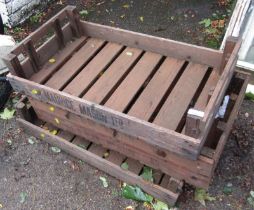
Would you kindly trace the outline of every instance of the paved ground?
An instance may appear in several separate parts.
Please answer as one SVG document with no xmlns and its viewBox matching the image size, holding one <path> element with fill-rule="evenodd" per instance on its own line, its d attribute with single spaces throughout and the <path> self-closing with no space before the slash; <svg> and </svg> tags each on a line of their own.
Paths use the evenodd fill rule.
<svg viewBox="0 0 254 210">
<path fill-rule="evenodd" d="M 24 209 L 73 209 L 100 210 L 123 209 L 130 204 L 138 209 L 145 209 L 142 204 L 122 198 L 119 181 L 99 171 L 94 168 L 71 157 L 63 152 L 56 154 L 51 151 L 49 144 L 39 141 L 32 145 L 28 143 L 28 136 L 20 131 L 14 119 L 9 121 L 0 120 L 0 208 L 9 210 Z M 161 36 L 196 44 L 204 45 L 204 37 L 200 31 L 199 20 L 210 15 L 215 9 L 215 1 L 195 0 L 190 8 L 187 0 L 171 1 L 162 0 L 152 1 L 120 1 L 62 1 L 63 4 L 52 4 L 47 13 L 52 15 L 66 4 L 71 2 L 77 5 L 80 10 L 85 8 L 89 11 L 88 20 L 94 21 Z M 187 185 L 177 205 L 181 210 L 192 209 L 244 209 L 252 209 L 246 200 L 250 191 L 254 189 L 254 102 L 244 101 L 228 142 L 217 169 L 212 183 L 208 192 L 217 199 L 211 202 L 207 202 L 207 207 L 203 206 L 193 199 L 193 188 Z M 26 36 L 31 30 L 37 27 L 30 24 L 23 24 L 21 34 L 14 32 L 18 37 Z M 99 179 L 100 175 L 106 177 L 110 185 L 105 189 Z M 224 195 L 223 190 L 227 184 L 232 185 L 232 195 Z M 195 16 L 191 18 L 183 16 L 189 8 L 195 12 Z M 171 23 L 171 17 L 181 16 L 175 23 Z M 127 10 L 123 8 L 124 4 L 132 6 Z M 21 197 L 27 195 L 23 203 Z M 143 16 L 143 21 L 139 18 Z M 164 20 L 169 17 L 169 21 Z M 120 17 L 125 14 L 124 18 Z"/>
</svg>

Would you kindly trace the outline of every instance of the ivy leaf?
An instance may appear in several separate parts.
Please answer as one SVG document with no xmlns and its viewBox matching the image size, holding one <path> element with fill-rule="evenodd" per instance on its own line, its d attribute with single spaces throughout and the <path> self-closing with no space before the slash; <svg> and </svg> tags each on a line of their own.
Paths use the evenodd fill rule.
<svg viewBox="0 0 254 210">
<path fill-rule="evenodd" d="M 21 192 L 20 195 L 20 203 L 24 203 L 28 195 L 26 192 Z"/>
<path fill-rule="evenodd" d="M 152 169 L 149 167 L 145 166 L 143 169 L 142 174 L 140 176 L 145 180 L 151 182 L 153 182 L 153 178 Z"/>
<path fill-rule="evenodd" d="M 254 208 L 254 191 L 250 191 L 250 195 L 247 199 L 248 203 Z"/>
<path fill-rule="evenodd" d="M 3 112 L 0 113 L 0 118 L 6 120 L 12 119 L 14 115 L 15 111 L 16 110 L 12 109 L 5 108 Z"/>
<path fill-rule="evenodd" d="M 137 201 L 147 202 L 151 203 L 153 199 L 153 197 L 143 192 L 139 187 L 135 186 L 132 186 L 127 184 L 123 187 L 122 191 L 122 195 L 127 199 L 131 199 Z"/>
<path fill-rule="evenodd" d="M 214 197 L 212 197 L 206 192 L 207 191 L 201 188 L 196 188 L 194 197 L 195 201 L 199 201 L 203 206 L 207 206 L 206 205 L 205 201 L 207 200 L 209 201 L 213 201 L 217 199 Z"/>
<path fill-rule="evenodd" d="M 105 177 L 100 176 L 100 178 L 99 178 L 102 182 L 104 188 L 107 188 L 108 187 L 108 183 Z"/>
<path fill-rule="evenodd" d="M 153 204 L 153 206 L 154 210 L 169 210 L 169 209 L 168 205 L 158 200 L 157 200 L 155 204 Z"/>
<path fill-rule="evenodd" d="M 128 170 L 129 167 L 127 162 L 125 162 L 121 164 L 121 168 L 125 170 Z"/>
</svg>

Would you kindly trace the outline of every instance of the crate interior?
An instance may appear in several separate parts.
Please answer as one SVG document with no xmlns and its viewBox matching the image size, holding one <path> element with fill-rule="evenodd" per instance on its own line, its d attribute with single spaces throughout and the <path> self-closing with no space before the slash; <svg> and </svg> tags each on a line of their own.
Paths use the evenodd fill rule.
<svg viewBox="0 0 254 210">
<path fill-rule="evenodd" d="M 191 107 L 204 111 L 209 98 L 209 94 L 219 79 L 214 69 L 208 66 L 164 56 L 158 54 L 137 49 L 95 38 L 87 37 L 82 37 L 70 43 L 65 48 L 50 56 L 40 68 L 39 71 L 30 75 L 28 79 L 43 84 L 47 86 L 113 109 L 138 118 L 178 132 L 184 132 L 184 127 L 187 110 Z M 64 52 L 67 48 L 69 53 Z"/>
</svg>

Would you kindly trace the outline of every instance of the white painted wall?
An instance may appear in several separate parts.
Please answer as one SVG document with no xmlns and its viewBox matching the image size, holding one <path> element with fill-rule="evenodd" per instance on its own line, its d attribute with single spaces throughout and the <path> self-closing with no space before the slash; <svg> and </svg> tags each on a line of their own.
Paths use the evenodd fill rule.
<svg viewBox="0 0 254 210">
<path fill-rule="evenodd" d="M 4 24 L 11 26 L 15 26 L 26 20 L 28 18 L 35 12 L 34 8 L 38 7 L 36 6 L 41 6 L 41 8 L 46 5 L 49 1 L 53 1 L 51 0 L 0 0 L 0 12 L 2 16 Z"/>
</svg>

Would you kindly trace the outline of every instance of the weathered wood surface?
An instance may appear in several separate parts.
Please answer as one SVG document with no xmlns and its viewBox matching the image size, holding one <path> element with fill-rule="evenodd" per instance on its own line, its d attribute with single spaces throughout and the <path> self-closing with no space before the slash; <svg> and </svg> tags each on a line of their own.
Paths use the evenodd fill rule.
<svg viewBox="0 0 254 210">
<path fill-rule="evenodd" d="M 209 184 L 208 179 L 211 173 L 211 169 L 214 162 L 203 156 L 199 156 L 198 161 L 193 161 L 179 156 L 166 151 L 163 151 L 157 148 L 142 142 L 130 136 L 125 135 L 120 132 L 104 127 L 103 126 L 88 120 L 84 120 L 83 118 L 71 113 L 67 112 L 56 107 L 53 113 L 49 111 L 50 104 L 46 105 L 33 99 L 32 98 L 31 103 L 36 109 L 37 114 L 39 118 L 51 123 L 63 129 L 81 136 L 105 147 L 119 152 L 129 157 L 140 160 L 143 163 L 156 169 L 159 169 L 164 172 L 180 179 L 183 179 L 194 185 L 207 188 Z M 59 123 L 56 123 L 55 119 L 56 117 Z"/>
<path fill-rule="evenodd" d="M 117 130 L 134 137 L 139 137 L 141 142 L 143 141 L 156 147 L 163 150 L 170 151 L 181 156 L 187 157 L 191 159 L 197 159 L 198 153 L 199 140 L 194 139 L 178 133 L 147 122 L 121 113 L 113 110 L 76 97 L 63 92 L 58 91 L 48 87 L 9 74 L 8 78 L 14 89 L 27 95 L 46 103 L 51 103 L 51 104 L 92 120 L 98 123 Z"/>
<path fill-rule="evenodd" d="M 159 199 L 172 205 L 174 205 L 180 193 L 175 193 L 160 186 L 146 181 L 135 173 L 128 170 L 123 170 L 120 166 L 113 163 L 107 160 L 102 158 L 95 154 L 67 141 L 59 136 L 53 135 L 43 129 L 36 126 L 22 119 L 17 119 L 22 128 L 28 133 L 38 138 L 42 138 L 41 135 L 43 132 L 44 136 L 42 140 L 47 142 L 60 148 L 68 153 L 105 172 L 119 179 L 132 185 L 137 185 L 145 191 L 155 197 Z"/>
<path fill-rule="evenodd" d="M 186 60 L 210 66 L 219 68 L 222 60 L 222 52 L 217 50 L 213 50 L 208 48 L 201 47 L 179 42 L 163 38 L 156 37 L 149 35 L 125 30 L 88 22 L 84 21 L 81 21 L 81 25 L 84 31 L 84 35 L 88 36 L 102 39 L 113 42 L 116 42 L 126 46 L 133 47 L 171 57 L 179 59 Z"/>
<path fill-rule="evenodd" d="M 241 39 L 239 39 L 232 53 L 218 82 L 217 83 L 212 95 L 206 107 L 204 112 L 204 116 L 202 120 L 202 124 L 204 125 L 202 129 L 202 133 L 200 138 L 200 149 L 202 148 L 204 144 L 209 131 L 213 123 L 215 117 L 223 99 L 228 86 L 232 78 L 237 60 L 238 56 L 238 52 L 240 48 L 241 44 Z"/>
</svg>

